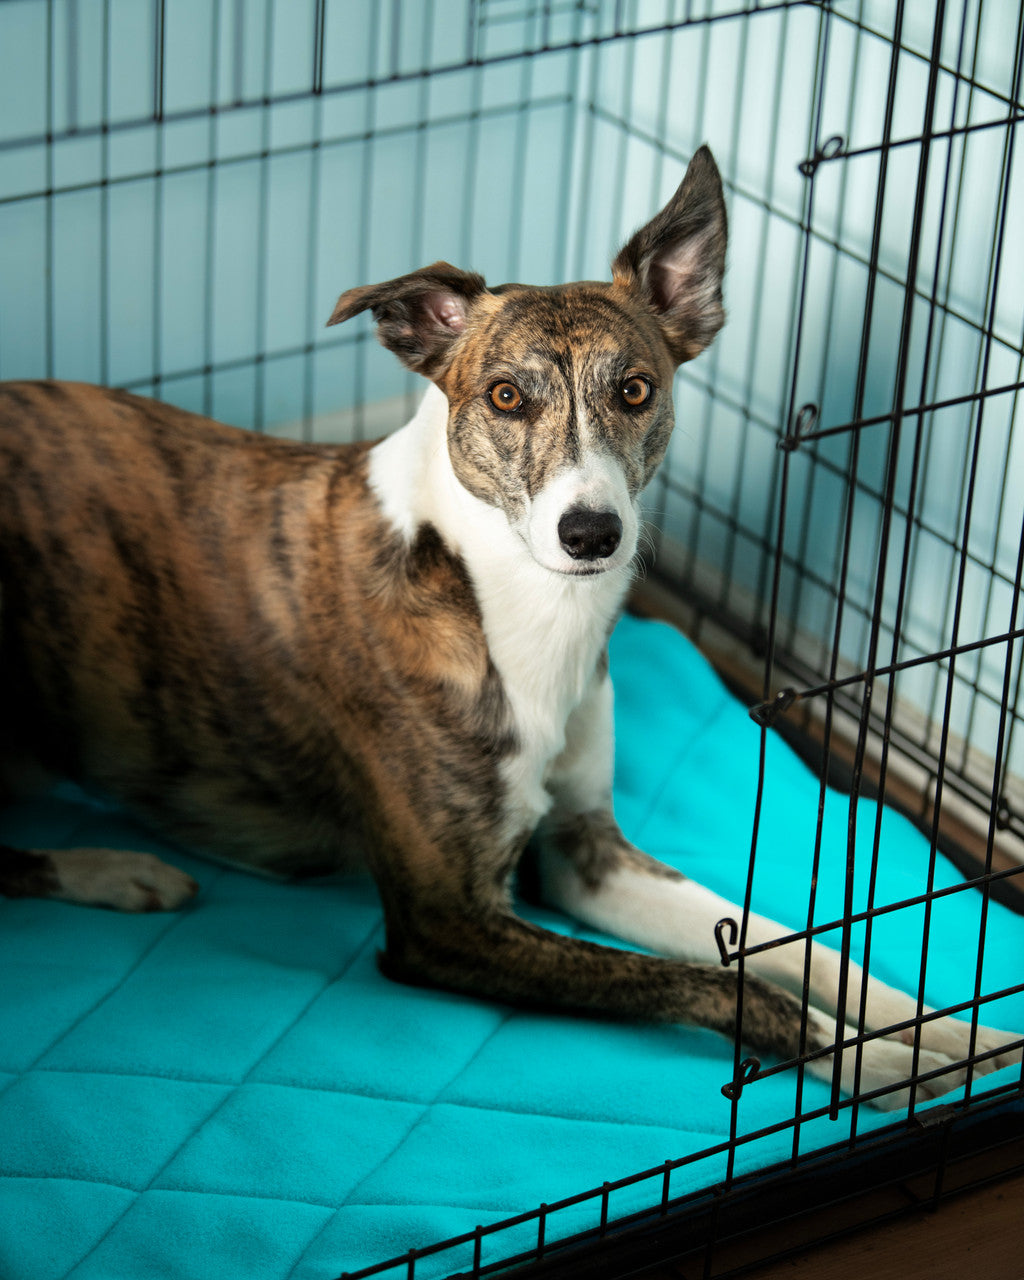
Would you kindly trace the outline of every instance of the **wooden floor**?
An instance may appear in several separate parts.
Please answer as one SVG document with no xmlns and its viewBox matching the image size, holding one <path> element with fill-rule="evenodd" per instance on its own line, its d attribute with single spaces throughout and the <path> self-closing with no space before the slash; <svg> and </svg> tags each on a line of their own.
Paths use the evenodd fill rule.
<svg viewBox="0 0 1024 1280">
<path fill-rule="evenodd" d="M 881 1226 L 861 1230 L 831 1244 L 801 1249 L 782 1261 L 742 1272 L 744 1280 L 976 1280 L 1024 1280 L 1024 1175 L 1017 1175 L 988 1188 L 965 1192 L 943 1203 L 937 1211 L 921 1210 Z M 701 1280 L 704 1265 L 696 1261 L 645 1273 L 641 1280 Z"/>
</svg>

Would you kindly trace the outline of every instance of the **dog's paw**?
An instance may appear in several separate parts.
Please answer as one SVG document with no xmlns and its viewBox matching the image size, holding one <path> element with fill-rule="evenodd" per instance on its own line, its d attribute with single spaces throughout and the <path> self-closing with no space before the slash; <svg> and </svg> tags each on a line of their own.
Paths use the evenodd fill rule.
<svg viewBox="0 0 1024 1280">
<path fill-rule="evenodd" d="M 915 1077 L 927 1076 L 934 1072 L 942 1073 L 930 1079 L 918 1079 L 914 1095 L 918 1104 L 940 1096 L 963 1085 L 966 1080 L 966 1070 L 956 1064 L 956 1060 L 939 1051 L 924 1048 L 919 1051 L 915 1068 L 913 1049 L 898 1039 L 880 1038 L 868 1041 L 861 1046 L 859 1057 L 856 1048 L 851 1046 L 842 1051 L 842 1086 L 847 1093 L 869 1094 Z M 909 1087 L 890 1089 L 868 1100 L 871 1106 L 882 1111 L 906 1110 L 910 1102 L 911 1091 Z"/>
<path fill-rule="evenodd" d="M 915 1063 L 912 1034 L 905 1031 L 890 1038 L 882 1037 L 864 1042 L 859 1051 L 852 1045 L 842 1051 L 841 1083 L 845 1093 L 862 1095 L 882 1091 L 866 1101 L 880 1111 L 906 1110 L 913 1094 L 916 1106 L 964 1086 L 970 1070 L 964 1063 L 970 1058 L 970 1026 L 950 1017 L 926 1025 L 921 1029 L 936 1028 L 939 1032 L 922 1041 Z M 979 1026 L 975 1043 L 975 1054 L 1001 1049 L 1021 1037 Z M 976 1064 L 970 1069 L 974 1077 L 1021 1062 L 1021 1049 L 1019 1045 Z M 832 1059 L 830 1055 L 809 1064 L 813 1075 L 832 1081 Z M 889 1087 L 917 1078 L 915 1087 Z"/>
<path fill-rule="evenodd" d="M 135 913 L 178 909 L 191 899 L 199 889 L 197 883 L 183 871 L 162 861 L 152 854 L 102 848 L 81 848 L 48 851 L 59 886 L 52 896 L 65 901 Z"/>
<path fill-rule="evenodd" d="M 945 1017 L 922 1024 L 920 1031 L 920 1041 L 922 1048 L 940 1053 L 955 1061 L 964 1061 L 974 1056 L 992 1053 L 994 1055 L 974 1064 L 974 1075 L 984 1075 L 1008 1066 L 1019 1065 L 1022 1059 L 1021 1034 L 996 1029 L 981 1025 L 976 1028 L 973 1049 L 971 1043 L 971 1024 L 958 1018 Z M 912 1045 L 914 1040 L 914 1028 L 907 1028 L 898 1036 L 905 1044 Z"/>
</svg>

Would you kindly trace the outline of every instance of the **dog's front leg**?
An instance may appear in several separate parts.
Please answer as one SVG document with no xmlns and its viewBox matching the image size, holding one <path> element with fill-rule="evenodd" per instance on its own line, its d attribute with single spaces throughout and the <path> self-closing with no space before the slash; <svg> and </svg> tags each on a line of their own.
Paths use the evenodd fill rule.
<svg viewBox="0 0 1024 1280">
<path fill-rule="evenodd" d="M 742 919 L 742 910 L 724 898 L 638 850 L 624 838 L 611 812 L 612 737 L 610 684 L 601 679 L 568 724 L 566 748 L 548 780 L 555 801 L 538 834 L 542 898 L 577 919 L 627 941 L 662 954 L 700 963 L 720 963 L 715 927 L 722 918 Z M 840 954 L 823 945 L 798 939 L 748 956 L 745 969 L 798 995 L 808 974 L 810 1019 L 821 1032 L 831 1024 L 833 1037 L 843 965 Z M 918 1034 L 910 1026 L 892 1034 L 894 1039 L 870 1041 L 863 1053 L 861 1088 L 869 1089 L 912 1072 L 914 1037 L 920 1035 L 919 1071 L 933 1070 L 972 1054 L 972 1025 L 960 1019 L 944 1018 L 925 1023 Z M 847 967 L 846 1020 L 852 1035 L 858 1022 L 863 987 L 866 982 L 865 1030 L 879 1031 L 917 1018 L 917 1000 L 868 975 L 852 960 Z M 753 913 L 747 918 L 746 945 L 750 949 L 786 936 L 793 930 Z M 1019 1036 L 978 1025 L 973 1032 L 973 1054 L 984 1054 L 1019 1040 Z M 978 1070 L 986 1071 L 1021 1060 L 1019 1048 L 980 1063 Z M 852 1088 L 854 1053 L 844 1055 L 843 1073 Z M 962 1076 L 952 1075 L 934 1086 L 937 1093 L 952 1087 Z"/>
</svg>

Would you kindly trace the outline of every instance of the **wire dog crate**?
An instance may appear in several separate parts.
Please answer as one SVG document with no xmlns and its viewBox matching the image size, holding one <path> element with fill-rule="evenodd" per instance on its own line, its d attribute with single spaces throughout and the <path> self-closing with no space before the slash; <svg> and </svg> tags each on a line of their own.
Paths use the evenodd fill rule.
<svg viewBox="0 0 1024 1280">
<path fill-rule="evenodd" d="M 1021 972 L 982 978 L 981 956 L 988 903 L 1024 904 L 1024 721 L 1021 596 L 1024 579 L 1024 170 L 1015 145 L 1023 113 L 1024 8 L 1014 0 L 746 0 L 113 0 L 10 0 L 0 8 L 0 377 L 63 377 L 125 387 L 234 423 L 306 440 L 372 438 L 406 420 L 422 385 L 374 342 L 369 324 L 323 329 L 338 291 L 446 258 L 497 281 L 603 278 L 617 246 L 666 199 L 698 144 L 709 141 L 724 174 L 731 224 L 727 327 L 710 353 L 678 375 L 676 440 L 646 499 L 653 551 L 638 607 L 682 619 L 749 699 L 765 736 L 786 733 L 850 792 L 851 827 L 865 794 L 901 807 L 960 867 L 982 904 L 974 996 L 955 1012 L 982 1020 L 990 1002 L 1023 989 Z M 1021 1079 L 994 1091 L 969 1076 L 965 1101 L 863 1137 L 835 1093 L 836 1139 L 825 1151 L 801 1148 L 802 1114 L 792 1116 L 792 1159 L 750 1178 L 735 1171 L 741 1094 L 767 1073 L 736 1046 L 731 1141 L 636 1175 L 650 1207 L 615 1220 L 615 1183 L 536 1209 L 355 1274 L 483 1274 L 516 1264 L 530 1274 L 606 1274 L 697 1251 L 709 1276 L 740 1265 L 729 1245 L 785 1212 L 796 1188 L 807 1209 L 855 1196 L 867 1185 L 927 1177 L 926 1197 L 964 1180 L 968 1157 L 1005 1147 L 1007 1168 L 1021 1162 Z M 929 909 L 941 892 L 926 884 L 915 903 L 853 902 L 852 833 L 846 918 L 821 920 L 808 885 L 805 938 L 836 929 L 847 954 L 858 929 L 868 954 L 877 917 L 908 906 Z M 672 1174 L 716 1157 L 704 1189 L 679 1196 Z M 723 962 L 744 965 L 743 919 L 720 929 Z M 564 1239 L 560 1214 L 584 1202 L 593 1204 L 594 1228 Z M 761 770 L 746 895 L 757 874 L 757 822 L 769 777 Z"/>
</svg>

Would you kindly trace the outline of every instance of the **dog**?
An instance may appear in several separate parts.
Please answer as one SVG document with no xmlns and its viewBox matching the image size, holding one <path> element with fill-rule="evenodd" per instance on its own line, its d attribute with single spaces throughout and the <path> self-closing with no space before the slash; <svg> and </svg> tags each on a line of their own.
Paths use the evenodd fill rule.
<svg viewBox="0 0 1024 1280">
<path fill-rule="evenodd" d="M 0 385 L 0 696 L 5 754 L 107 792 L 157 830 L 196 852 L 288 878 L 368 866 L 379 888 L 387 931 L 380 966 L 388 977 L 506 1002 L 588 1015 L 697 1024 L 733 1036 L 737 1017 L 737 969 L 720 965 L 714 925 L 740 910 L 629 844 L 612 815 L 612 698 L 606 644 L 630 583 L 640 534 L 639 496 L 663 459 L 672 429 L 674 370 L 706 348 L 720 328 L 727 229 L 721 178 L 706 146 L 695 153 L 675 196 L 615 256 L 611 283 L 488 287 L 480 276 L 443 263 L 341 294 L 329 324 L 372 310 L 380 341 L 431 384 L 414 419 L 381 442 L 312 446 L 252 434 L 122 392 L 54 381 Z M 1020 1058 L 1011 1035 L 942 1016 L 917 1025 L 918 1002 L 848 966 L 846 1009 L 858 1011 L 863 990 L 868 1030 L 886 1032 L 843 1052 L 835 1018 L 843 966 L 837 953 L 812 945 L 807 1015 L 802 1013 L 806 945 L 800 940 L 747 957 L 742 996 L 742 1039 L 757 1051 L 806 1062 L 810 1073 L 831 1080 L 837 1051 L 843 1090 L 878 1091 L 878 1106 L 905 1105 L 908 1091 L 891 1086 L 920 1074 L 919 1099 L 959 1084 L 973 1055 L 978 1073 Z M 149 855 L 113 849 L 1 848 L 0 892 L 138 911 L 181 908 L 197 890 L 189 876 Z M 535 851 L 544 901 L 645 951 L 606 947 L 539 929 L 513 914 L 510 884 L 527 844 Z M 786 935 L 784 927 L 752 916 L 747 946 Z"/>
</svg>

